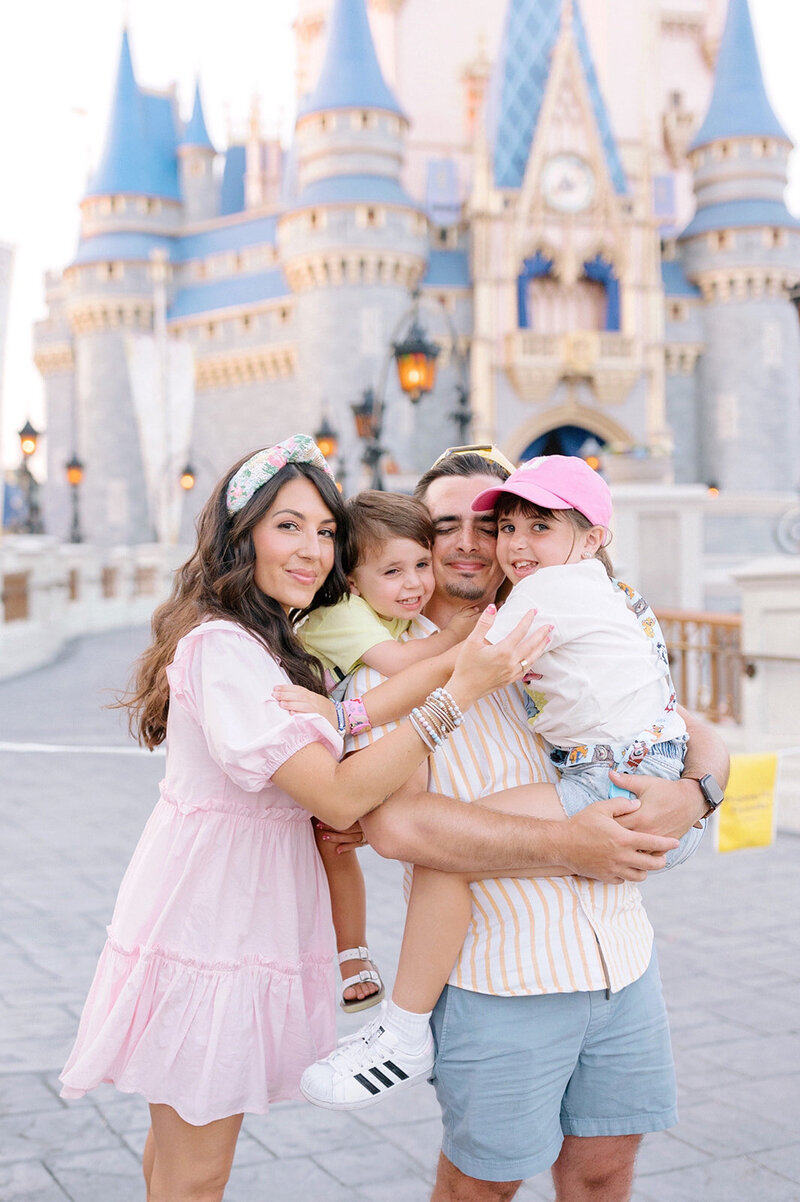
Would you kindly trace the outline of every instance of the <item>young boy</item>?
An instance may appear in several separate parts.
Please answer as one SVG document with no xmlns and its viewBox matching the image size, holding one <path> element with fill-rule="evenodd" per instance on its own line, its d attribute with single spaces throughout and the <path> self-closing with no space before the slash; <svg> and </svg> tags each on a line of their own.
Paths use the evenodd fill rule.
<svg viewBox="0 0 800 1202">
<path fill-rule="evenodd" d="M 362 663 L 388 676 L 452 648 L 468 634 L 479 616 L 473 606 L 456 616 L 446 628 L 425 638 L 398 642 L 413 618 L 421 612 L 434 591 L 431 552 L 435 530 L 427 510 L 419 501 L 404 495 L 367 490 L 347 501 L 348 541 L 344 566 L 352 593 L 336 605 L 315 610 L 297 631 L 305 647 L 323 663 L 330 692 L 338 692 L 344 681 Z M 317 825 L 317 841 L 328 878 L 340 966 L 348 963 L 356 972 L 342 968 L 342 1009 L 355 1012 L 376 1004 L 384 997 L 384 987 L 365 946 L 366 901 L 363 877 L 355 855 L 340 853 L 351 850 L 353 844 L 339 843 L 327 827 Z M 362 702 L 352 700 L 337 708 L 337 722 L 343 733 L 367 729 L 369 725 Z"/>
</svg>

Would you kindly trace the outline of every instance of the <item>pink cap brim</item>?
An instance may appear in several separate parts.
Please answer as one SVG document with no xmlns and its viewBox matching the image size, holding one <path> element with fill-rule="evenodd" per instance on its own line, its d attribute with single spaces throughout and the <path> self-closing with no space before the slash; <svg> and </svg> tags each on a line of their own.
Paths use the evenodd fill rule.
<svg viewBox="0 0 800 1202">
<path fill-rule="evenodd" d="M 553 510 L 573 508 L 572 503 L 564 500 L 551 492 L 528 481 L 524 481 L 517 486 L 507 484 L 503 486 L 485 490 L 477 495 L 472 504 L 472 510 L 478 512 L 492 510 L 501 496 L 511 494 L 540 507 Z"/>
</svg>

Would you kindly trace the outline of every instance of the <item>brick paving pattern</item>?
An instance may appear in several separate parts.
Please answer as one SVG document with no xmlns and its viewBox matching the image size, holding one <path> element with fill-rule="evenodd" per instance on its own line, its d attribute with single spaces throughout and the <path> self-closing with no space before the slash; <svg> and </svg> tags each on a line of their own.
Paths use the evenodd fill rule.
<svg viewBox="0 0 800 1202">
<path fill-rule="evenodd" d="M 132 752 L 120 713 L 101 708 L 125 682 L 131 660 L 145 642 L 145 630 L 100 635 L 73 643 L 54 665 L 0 685 L 0 1200 L 13 1202 L 142 1202 L 139 1158 L 149 1121 L 145 1101 L 104 1086 L 80 1102 L 64 1103 L 58 1096 L 57 1075 L 69 1049 L 124 866 L 156 797 L 163 759 Z M 634 1202 L 800 1202 L 800 923 L 800 837 L 782 834 L 772 848 L 719 856 L 708 841 L 690 865 L 647 882 L 646 897 L 658 938 L 679 1076 L 681 1120 L 674 1130 L 645 1138 L 639 1160 Z M 226 1202 L 306 1202 L 426 1202 L 439 1147 L 439 1116 L 432 1089 L 422 1085 L 365 1112 L 336 1115 L 301 1103 L 276 1105 L 268 1117 L 246 1117 Z M 370 904 L 369 941 L 388 981 L 398 948 L 402 918 L 398 866 L 365 852 Z M 521 1187 L 519 1199 L 552 1199 L 546 1173 Z M 357 1026 L 357 1017 L 341 1017 L 341 1032 Z M 33 744 L 91 750 L 33 750 Z"/>
</svg>

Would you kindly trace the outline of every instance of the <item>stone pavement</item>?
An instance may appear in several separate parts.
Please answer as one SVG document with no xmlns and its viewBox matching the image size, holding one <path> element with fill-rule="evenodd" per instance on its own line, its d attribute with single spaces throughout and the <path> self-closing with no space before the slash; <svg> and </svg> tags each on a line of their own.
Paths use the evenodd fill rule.
<svg viewBox="0 0 800 1202">
<path fill-rule="evenodd" d="M 125 682 L 131 660 L 145 642 L 145 630 L 100 635 L 73 643 L 56 664 L 0 685 L 0 1198 L 9 1202 L 142 1202 L 138 1161 L 149 1121 L 144 1100 L 104 1087 L 80 1102 L 65 1103 L 58 1098 L 57 1074 L 69 1050 L 121 874 L 156 795 L 163 759 L 133 751 L 119 714 L 101 707 Z M 800 1198 L 800 923 L 800 837 L 785 835 L 771 849 L 718 856 L 708 840 L 692 864 L 647 883 L 648 908 L 657 928 L 680 1082 L 681 1122 L 674 1130 L 646 1138 L 639 1159 L 635 1202 L 798 1202 Z M 247 1117 L 226 1199 L 230 1202 L 349 1202 L 423 1202 L 428 1196 L 439 1143 L 438 1111 L 431 1088 L 422 1085 L 360 1114 L 330 1114 L 300 1103 L 277 1105 L 268 1117 Z M 371 944 L 384 971 L 394 964 L 401 926 L 398 867 L 367 852 Z M 553 1197 L 546 1174 L 525 1184 L 517 1197 L 542 1200 Z M 35 751 L 31 744 L 93 749 Z M 356 1026 L 356 1017 L 342 1018 L 342 1032 Z"/>
</svg>

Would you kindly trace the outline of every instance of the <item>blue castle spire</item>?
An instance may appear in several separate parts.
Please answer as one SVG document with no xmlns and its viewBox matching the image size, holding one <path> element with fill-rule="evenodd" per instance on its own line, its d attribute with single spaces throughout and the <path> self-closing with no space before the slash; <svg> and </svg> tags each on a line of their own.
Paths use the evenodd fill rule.
<svg viewBox="0 0 800 1202">
<path fill-rule="evenodd" d="M 299 105 L 299 117 L 311 113 L 346 108 L 381 109 L 403 116 L 401 108 L 385 81 L 379 64 L 370 29 L 364 0 L 334 0 L 324 61 L 316 87 Z"/>
<path fill-rule="evenodd" d="M 493 138 L 495 183 L 500 187 L 521 187 L 551 70 L 552 54 L 562 26 L 564 0 L 511 0 L 508 8 L 498 69 L 493 82 Z M 572 31 L 578 50 L 591 103 L 614 188 L 619 194 L 627 192 L 626 178 L 599 83 L 579 6 L 576 0 L 572 8 Z"/>
<path fill-rule="evenodd" d="M 142 98 L 134 74 L 127 29 L 123 34 L 110 120 L 103 155 L 90 184 L 88 195 L 98 194 L 141 193 L 149 190 L 145 187 L 149 172 Z"/>
<path fill-rule="evenodd" d="M 171 98 L 143 92 L 139 87 L 134 74 L 127 29 L 123 35 L 111 113 L 103 155 L 87 192 L 87 196 L 100 195 L 131 194 L 180 200 L 176 152 L 176 137 Z"/>
<path fill-rule="evenodd" d="M 181 146 L 195 146 L 215 150 L 207 130 L 202 104 L 199 82 L 195 86 L 194 99 L 192 113 L 181 140 Z"/>
<path fill-rule="evenodd" d="M 721 139 L 746 136 L 771 137 L 791 141 L 773 111 L 766 91 L 749 8 L 748 0 L 730 0 L 725 27 L 717 58 L 713 95 L 704 122 L 692 142 L 691 150 Z"/>
</svg>

